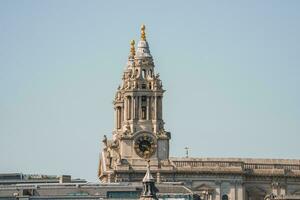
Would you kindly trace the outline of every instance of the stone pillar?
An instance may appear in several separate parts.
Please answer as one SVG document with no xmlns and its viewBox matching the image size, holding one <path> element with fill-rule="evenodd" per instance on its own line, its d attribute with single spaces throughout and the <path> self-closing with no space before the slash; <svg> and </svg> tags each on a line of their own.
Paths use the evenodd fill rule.
<svg viewBox="0 0 300 200">
<path fill-rule="evenodd" d="M 134 96 L 132 96 L 132 102 L 130 103 L 132 103 L 131 107 L 132 111 L 131 113 L 132 117 L 131 117 L 133 120 L 136 119 L 135 115 L 136 117 L 135 111 L 135 107 L 136 97 Z"/>
<path fill-rule="evenodd" d="M 146 99 L 147 97 L 147 101 L 146 114 L 147 114 L 146 119 L 149 120 L 150 118 L 150 97 L 147 96 Z"/>
<path fill-rule="evenodd" d="M 121 113 L 122 108 L 121 107 L 117 107 L 117 129 L 120 129 L 121 128 L 121 124 L 122 120 L 121 122 L 122 118 L 122 113 L 121 115 L 122 111 Z"/>
<path fill-rule="evenodd" d="M 127 102 L 127 120 L 131 120 L 132 119 L 131 115 L 132 109 L 131 111 L 132 101 L 132 97 L 131 96 L 126 99 L 128 99 Z"/>
<path fill-rule="evenodd" d="M 139 111 L 139 107 L 138 109 L 139 105 L 139 98 L 140 97 L 136 96 L 135 107 L 135 117 L 138 121 L 139 117 L 139 112 L 138 114 Z"/>
<path fill-rule="evenodd" d="M 149 120 L 153 119 L 152 118 L 152 98 L 150 95 L 149 100 Z"/>
<path fill-rule="evenodd" d="M 152 120 L 155 119 L 155 115 L 154 117 L 155 111 L 154 106 L 155 98 L 153 95 L 151 98 L 151 118 Z"/>
<path fill-rule="evenodd" d="M 138 119 L 138 96 L 136 96 L 135 99 L 135 108 L 134 106 L 135 112 L 135 119 Z"/>
<path fill-rule="evenodd" d="M 244 191 L 244 187 L 242 181 L 237 181 L 236 184 L 236 200 L 244 200 L 245 198 Z"/>
<path fill-rule="evenodd" d="M 121 121 L 120 124 L 121 127 L 124 120 L 124 106 L 122 106 L 121 108 L 120 106 L 120 110 L 121 114 L 120 112 L 120 119 Z"/>
<path fill-rule="evenodd" d="M 232 186 L 231 184 L 230 192 L 230 196 L 231 198 L 229 199 L 236 200 L 237 200 L 235 193 L 236 195 L 236 190 L 235 186 L 236 188 L 235 182 Z"/>
<path fill-rule="evenodd" d="M 138 115 L 139 115 L 138 119 L 142 119 L 142 108 L 141 110 L 142 104 L 142 99 L 140 95 L 138 98 L 139 99 L 138 104 L 139 102 L 138 109 Z"/>
<path fill-rule="evenodd" d="M 115 129 L 117 130 L 118 125 L 116 124 L 118 123 L 117 116 L 117 109 L 115 106 L 114 111 L 114 117 Z"/>
<path fill-rule="evenodd" d="M 156 182 L 159 183 L 161 183 L 161 175 L 159 171 L 156 173 L 156 178 L 157 178 Z"/>
<path fill-rule="evenodd" d="M 163 119 L 163 105 L 162 100 L 163 102 L 163 98 L 161 95 L 160 100 L 160 119 Z"/>
<path fill-rule="evenodd" d="M 153 97 L 155 98 L 154 101 L 154 120 L 157 120 L 157 96 Z"/>
<path fill-rule="evenodd" d="M 156 105 L 157 109 L 156 107 L 157 111 L 157 119 L 160 120 L 162 119 L 162 98 L 163 97 L 159 96 L 155 98 L 157 98 L 157 107 Z"/>
<path fill-rule="evenodd" d="M 123 118 L 125 122 L 127 119 L 127 109 L 128 99 L 125 95 L 124 99 L 123 114 Z"/>
<path fill-rule="evenodd" d="M 221 181 L 218 180 L 214 183 L 216 184 L 215 195 L 215 200 L 221 200 Z"/>
<path fill-rule="evenodd" d="M 137 114 L 136 118 L 139 119 L 140 113 L 139 114 L 140 109 L 139 105 L 140 107 L 140 98 L 141 97 L 137 96 L 136 109 L 136 114 Z"/>
</svg>

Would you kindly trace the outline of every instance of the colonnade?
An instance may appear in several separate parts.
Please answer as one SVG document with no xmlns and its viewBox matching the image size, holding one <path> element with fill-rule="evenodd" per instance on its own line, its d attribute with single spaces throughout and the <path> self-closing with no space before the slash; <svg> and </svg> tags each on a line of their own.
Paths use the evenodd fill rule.
<svg viewBox="0 0 300 200">
<path fill-rule="evenodd" d="M 124 101 L 122 105 L 117 105 L 115 108 L 115 116 L 116 126 L 117 130 L 122 128 L 122 124 L 124 121 L 133 120 L 158 120 L 162 119 L 162 96 L 124 96 Z"/>
</svg>

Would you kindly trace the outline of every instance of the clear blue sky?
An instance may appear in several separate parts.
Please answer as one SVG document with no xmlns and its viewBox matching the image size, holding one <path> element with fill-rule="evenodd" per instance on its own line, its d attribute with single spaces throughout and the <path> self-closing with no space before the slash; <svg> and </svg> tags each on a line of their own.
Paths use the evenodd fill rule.
<svg viewBox="0 0 300 200">
<path fill-rule="evenodd" d="M 56 0 L 48 1 L 30 0 L 24 1 L 0 0 L 0 172 L 13 172 L 55 174 L 67 174 L 96 181 L 98 155 L 101 148 L 101 140 L 104 134 L 110 135 L 113 128 L 113 114 L 112 101 L 127 59 L 130 39 L 139 39 L 139 28 L 142 23 L 146 24 L 149 44 L 156 66 L 156 71 L 160 73 L 166 91 L 164 101 L 164 117 L 166 124 L 166 129 L 172 132 L 171 156 L 184 156 L 184 146 L 191 147 L 191 156 L 220 157 L 300 158 L 299 142 L 300 138 L 300 96 L 299 92 L 300 80 L 300 1 L 188 1 L 118 1 L 60 1 Z"/>
</svg>

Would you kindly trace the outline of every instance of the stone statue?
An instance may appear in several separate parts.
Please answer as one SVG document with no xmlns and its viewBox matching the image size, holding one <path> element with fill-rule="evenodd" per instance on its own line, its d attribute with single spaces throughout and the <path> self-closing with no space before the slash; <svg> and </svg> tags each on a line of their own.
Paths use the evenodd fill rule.
<svg viewBox="0 0 300 200">
<path fill-rule="evenodd" d="M 103 137 L 103 138 L 102 142 L 104 146 L 103 150 L 104 148 L 106 150 L 108 145 L 107 144 L 107 138 L 105 134 Z"/>
<path fill-rule="evenodd" d="M 111 151 L 109 148 L 106 153 L 108 154 L 106 154 L 107 164 L 108 168 L 111 169 L 112 167 L 112 160 Z"/>
<path fill-rule="evenodd" d="M 130 134 L 131 132 L 131 128 L 129 122 L 127 122 L 125 127 L 125 131 L 123 133 L 125 136 Z"/>
<path fill-rule="evenodd" d="M 121 163 L 121 156 L 119 150 L 119 142 L 116 138 L 110 145 L 110 149 L 111 149 L 113 155 L 111 157 L 115 158 L 112 160 L 118 164 Z"/>
</svg>

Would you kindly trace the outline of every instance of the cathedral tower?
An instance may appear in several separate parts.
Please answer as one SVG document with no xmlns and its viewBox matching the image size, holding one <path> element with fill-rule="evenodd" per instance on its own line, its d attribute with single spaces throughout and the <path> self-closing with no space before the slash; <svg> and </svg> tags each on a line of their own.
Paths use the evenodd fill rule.
<svg viewBox="0 0 300 200">
<path fill-rule="evenodd" d="M 133 39 L 130 44 L 130 52 L 125 70 L 122 77 L 122 83 L 117 89 L 114 101 L 115 123 L 112 140 L 107 140 L 106 135 L 103 141 L 104 147 L 100 160 L 99 173 L 99 178 L 105 182 L 114 179 L 114 182 L 125 178 L 118 177 L 118 170 L 135 169 L 144 169 L 146 164 L 145 159 L 150 159 L 152 165 L 158 169 L 163 162 L 167 162 L 169 158 L 169 145 L 170 133 L 165 131 L 162 110 L 164 90 L 158 73 L 155 72 L 155 68 L 152 56 L 150 52 L 148 43 L 146 39 L 145 26 L 142 24 L 140 40 L 137 45 L 137 49 L 135 51 L 135 42 Z"/>
</svg>

